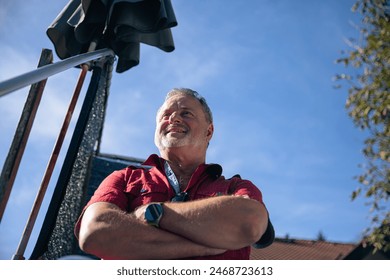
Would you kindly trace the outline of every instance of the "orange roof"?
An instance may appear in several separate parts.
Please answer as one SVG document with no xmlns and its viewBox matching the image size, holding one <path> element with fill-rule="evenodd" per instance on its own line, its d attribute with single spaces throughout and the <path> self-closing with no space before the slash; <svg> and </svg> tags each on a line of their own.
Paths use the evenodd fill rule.
<svg viewBox="0 0 390 280">
<path fill-rule="evenodd" d="M 287 239 L 275 238 L 274 243 L 265 249 L 252 249 L 251 255 L 251 259 L 256 260 L 331 260 L 342 259 L 355 248 L 358 244 L 350 244 L 311 240 Z"/>
</svg>

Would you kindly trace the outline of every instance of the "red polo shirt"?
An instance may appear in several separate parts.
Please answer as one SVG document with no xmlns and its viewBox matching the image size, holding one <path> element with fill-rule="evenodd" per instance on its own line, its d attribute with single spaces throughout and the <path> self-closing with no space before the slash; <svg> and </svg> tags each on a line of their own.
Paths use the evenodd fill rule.
<svg viewBox="0 0 390 280">
<path fill-rule="evenodd" d="M 130 166 L 114 172 L 104 179 L 84 209 L 93 203 L 98 202 L 108 202 L 116 205 L 123 210 L 131 212 L 139 206 L 153 202 L 163 202 L 170 201 L 175 195 L 175 191 L 170 185 L 164 170 L 164 160 L 156 155 L 151 155 L 144 163 L 143 167 L 138 167 Z M 189 196 L 189 200 L 193 200 L 222 195 L 246 195 L 262 203 L 262 194 L 254 184 L 247 180 L 243 180 L 237 177 L 230 179 L 226 179 L 221 175 L 222 171 L 222 167 L 217 164 L 202 164 L 196 170 L 192 176 L 185 191 Z M 203 257 L 200 259 L 249 259 L 250 251 L 250 247 L 246 247 L 238 250 L 231 250 L 219 255 L 213 256 Z M 76 225 L 75 231 L 78 232 L 81 218 Z"/>
</svg>

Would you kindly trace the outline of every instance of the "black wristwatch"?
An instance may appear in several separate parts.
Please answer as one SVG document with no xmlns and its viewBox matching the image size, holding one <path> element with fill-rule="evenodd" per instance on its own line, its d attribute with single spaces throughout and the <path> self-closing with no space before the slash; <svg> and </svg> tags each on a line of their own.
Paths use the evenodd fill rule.
<svg viewBox="0 0 390 280">
<path fill-rule="evenodd" d="M 148 224 L 157 227 L 159 227 L 159 223 L 162 217 L 164 212 L 163 208 L 162 203 L 152 203 L 148 205 L 145 210 L 144 217 L 147 223 Z"/>
</svg>

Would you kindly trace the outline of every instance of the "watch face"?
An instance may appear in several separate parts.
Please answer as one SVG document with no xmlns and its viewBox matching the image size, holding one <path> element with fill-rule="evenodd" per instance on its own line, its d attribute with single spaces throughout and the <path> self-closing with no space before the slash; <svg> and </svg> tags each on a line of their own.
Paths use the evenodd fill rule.
<svg viewBox="0 0 390 280">
<path fill-rule="evenodd" d="M 159 221 L 161 218 L 163 211 L 162 205 L 157 203 L 156 204 L 152 204 L 147 207 L 145 211 L 145 219 L 149 225 L 150 224 L 153 225 L 158 226 Z"/>
</svg>

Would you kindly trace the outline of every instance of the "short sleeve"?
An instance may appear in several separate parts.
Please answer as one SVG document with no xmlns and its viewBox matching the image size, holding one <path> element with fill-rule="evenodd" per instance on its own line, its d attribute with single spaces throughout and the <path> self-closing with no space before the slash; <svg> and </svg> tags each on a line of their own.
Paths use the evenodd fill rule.
<svg viewBox="0 0 390 280">
<path fill-rule="evenodd" d="M 125 175 L 124 174 L 124 169 L 119 171 L 115 171 L 106 177 L 99 186 L 96 190 L 94 194 L 88 202 L 84 207 L 75 225 L 74 230 L 74 235 L 78 238 L 82 218 L 85 211 L 91 204 L 98 202 L 107 202 L 112 203 L 116 205 L 124 211 L 126 207 L 127 199 L 123 191 L 126 185 Z"/>
<path fill-rule="evenodd" d="M 260 190 L 250 181 L 241 179 L 238 174 L 235 177 L 231 178 L 232 182 L 231 188 L 229 192 L 235 195 L 244 195 L 250 197 L 248 198 L 254 199 L 264 204 L 262 194 Z M 268 214 L 268 221 L 267 228 L 265 232 L 262 236 L 259 241 L 252 245 L 254 248 L 259 249 L 264 248 L 270 246 L 273 242 L 275 238 L 275 233 L 274 229 Z"/>
<path fill-rule="evenodd" d="M 263 203 L 262 193 L 261 192 L 251 181 L 242 179 L 237 175 L 229 180 L 231 181 L 229 189 L 229 194 L 239 196 L 247 196 L 252 199 L 256 200 L 262 203 Z"/>
<path fill-rule="evenodd" d="M 121 170 L 115 171 L 109 175 L 103 180 L 86 206 L 86 207 L 96 202 L 107 202 L 112 203 L 116 205 L 123 210 L 127 210 L 126 209 L 128 203 L 128 199 L 124 191 L 126 187 L 127 183 L 127 174 L 126 176 L 127 169 L 123 169 Z"/>
</svg>

